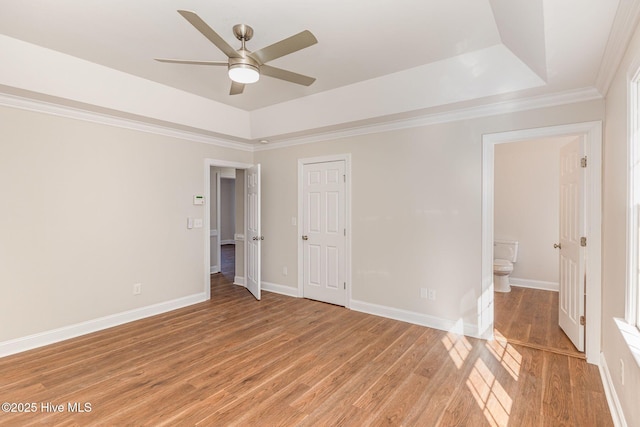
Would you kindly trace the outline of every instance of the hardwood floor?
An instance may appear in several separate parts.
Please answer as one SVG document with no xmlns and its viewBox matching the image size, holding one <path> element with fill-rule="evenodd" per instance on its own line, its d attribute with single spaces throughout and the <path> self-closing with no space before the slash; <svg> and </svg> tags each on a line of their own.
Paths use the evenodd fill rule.
<svg viewBox="0 0 640 427">
<path fill-rule="evenodd" d="M 586 354 L 577 350 L 573 344 L 558 325 L 558 292 L 533 289 L 513 286 L 511 292 L 507 293 L 494 292 L 494 329 L 496 336 L 503 336 L 510 343 L 536 348 L 584 359 Z"/>
<path fill-rule="evenodd" d="M 235 245 L 231 244 L 224 245 L 221 245 L 221 267 L 220 272 L 211 275 L 212 290 L 219 284 L 223 285 L 234 282 L 235 274 Z"/>
<path fill-rule="evenodd" d="M 337 306 L 265 292 L 258 302 L 243 288 L 221 280 L 213 286 L 210 301 L 24 353 L 0 359 L 0 397 L 3 402 L 36 403 L 36 413 L 0 413 L 0 425 L 160 425 L 321 426 L 338 425 L 474 426 L 496 425 L 525 426 L 612 426 L 597 367 L 575 358 L 511 344 L 498 340 L 489 342 L 352 311 Z M 91 412 L 75 413 L 68 410 L 68 403 L 89 403 Z M 61 404 L 65 412 L 45 411 Z"/>
</svg>

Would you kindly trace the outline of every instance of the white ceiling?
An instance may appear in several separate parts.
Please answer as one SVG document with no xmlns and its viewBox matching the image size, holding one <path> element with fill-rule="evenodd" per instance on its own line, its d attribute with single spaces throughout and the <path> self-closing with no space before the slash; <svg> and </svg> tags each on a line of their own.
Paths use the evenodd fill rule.
<svg viewBox="0 0 640 427">
<path fill-rule="evenodd" d="M 8 37 L 0 48 L 0 60 L 28 64 L 15 59 L 27 50 L 12 42 L 22 41 L 215 101 L 250 113 L 248 131 L 227 131 L 142 111 L 143 107 L 129 113 L 249 141 L 264 137 L 272 137 L 429 109 L 492 96 L 530 96 L 594 87 L 619 0 L 268 0 L 217 1 L 191 0 L 174 1 L 140 0 L 2 0 L 0 17 L 0 34 Z M 269 64 L 318 78 L 309 88 L 263 76 L 258 83 L 247 86 L 242 95 L 230 96 L 226 68 L 159 63 L 153 57 L 213 60 L 226 60 L 225 56 L 177 13 L 176 9 L 193 10 L 234 47 L 240 45 L 230 30 L 235 23 L 251 24 L 255 33 L 247 48 L 257 50 L 308 28 L 318 38 L 318 44 L 276 60 Z M 36 81 L 26 82 L 26 77 L 0 73 L 1 87 L 47 93 Z M 103 101 L 65 94 L 58 86 L 47 94 L 115 110 L 115 106 Z M 292 116 L 291 124 L 274 125 L 274 118 Z M 40 74 L 54 65 L 42 62 Z M 309 115 L 327 115 L 316 122 Z M 332 111 L 336 105 L 344 106 L 345 111 Z"/>
</svg>

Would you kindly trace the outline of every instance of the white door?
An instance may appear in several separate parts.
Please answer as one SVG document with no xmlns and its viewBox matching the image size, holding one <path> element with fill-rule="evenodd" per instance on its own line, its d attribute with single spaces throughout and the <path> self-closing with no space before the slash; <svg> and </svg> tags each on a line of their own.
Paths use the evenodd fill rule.
<svg viewBox="0 0 640 427">
<path fill-rule="evenodd" d="M 320 163 L 307 164 L 303 165 L 303 228 L 303 297 L 343 306 L 346 304 L 346 250 L 345 161 L 333 161 Z"/>
<path fill-rule="evenodd" d="M 582 165 L 585 149 L 585 144 L 580 137 L 576 140 L 562 147 L 560 154 L 560 276 L 559 303 L 559 325 L 574 344 L 579 351 L 584 351 L 584 326 L 580 320 L 584 315 L 585 299 L 585 248 L 581 239 L 586 238 L 585 203 L 585 169 Z"/>
<path fill-rule="evenodd" d="M 245 238 L 245 245 L 246 249 L 245 256 L 246 261 L 245 266 L 246 288 L 254 295 L 256 299 L 260 300 L 261 296 L 261 242 L 263 238 L 261 234 L 260 201 L 260 163 L 246 170 L 246 200 L 247 230 Z"/>
</svg>

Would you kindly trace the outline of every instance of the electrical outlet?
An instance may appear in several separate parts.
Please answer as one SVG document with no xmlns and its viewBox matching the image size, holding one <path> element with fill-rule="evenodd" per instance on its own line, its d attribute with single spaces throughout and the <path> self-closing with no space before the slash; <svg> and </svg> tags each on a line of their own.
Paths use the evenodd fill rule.
<svg viewBox="0 0 640 427">
<path fill-rule="evenodd" d="M 427 288 L 420 288 L 420 297 L 426 299 L 427 297 Z"/>
<path fill-rule="evenodd" d="M 141 283 L 137 283 L 133 285 L 133 295 L 140 295 L 142 291 L 142 287 Z"/>
<path fill-rule="evenodd" d="M 288 269 L 285 265 L 282 269 L 282 274 L 283 276 L 287 276 L 288 274 Z"/>
<path fill-rule="evenodd" d="M 428 299 L 433 301 L 436 300 L 436 290 L 432 289 L 428 289 Z"/>
<path fill-rule="evenodd" d="M 621 383 L 624 387 L 625 374 L 624 372 L 625 370 L 624 362 L 621 358 L 620 361 L 620 369 Z"/>
</svg>

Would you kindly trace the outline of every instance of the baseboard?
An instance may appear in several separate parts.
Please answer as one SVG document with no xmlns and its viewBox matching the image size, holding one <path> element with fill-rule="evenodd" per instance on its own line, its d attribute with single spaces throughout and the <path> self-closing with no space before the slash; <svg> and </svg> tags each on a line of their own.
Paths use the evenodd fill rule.
<svg viewBox="0 0 640 427">
<path fill-rule="evenodd" d="M 599 369 L 607 401 L 613 421 L 615 427 L 627 427 L 627 425 L 621 405 L 614 386 L 612 380 L 610 372 L 605 358 L 604 353 L 600 353 L 600 358 Z"/>
<path fill-rule="evenodd" d="M 513 286 L 544 290 L 554 291 L 559 292 L 559 283 L 555 282 L 540 281 L 536 280 L 523 279 L 511 277 L 510 280 L 510 284 Z"/>
<path fill-rule="evenodd" d="M 206 301 L 206 294 L 200 293 L 180 298 L 123 312 L 87 321 L 27 336 L 11 340 L 0 342 L 0 357 L 7 356 L 80 336 L 123 324 L 160 314 L 187 306 Z"/>
<path fill-rule="evenodd" d="M 216 266 L 211 266 L 210 269 L 210 274 L 212 274 L 220 272 L 220 270 L 219 266 L 215 265 Z"/>
<path fill-rule="evenodd" d="M 428 327 L 432 328 L 456 333 L 476 338 L 481 338 L 478 329 L 477 325 L 465 324 L 460 320 L 456 321 L 441 318 L 416 312 L 355 300 L 351 300 L 349 305 L 350 309 L 361 312 Z"/>
<path fill-rule="evenodd" d="M 297 292 L 297 288 L 293 288 L 288 286 L 262 281 L 261 284 L 261 289 L 265 291 L 271 292 L 293 297 L 298 297 Z M 245 278 L 242 276 L 234 276 L 234 284 L 236 285 L 245 286 Z"/>
<path fill-rule="evenodd" d="M 292 297 L 298 297 L 298 288 L 291 288 L 293 287 L 278 284 L 262 281 L 261 286 L 262 284 L 262 290 L 279 294 Z"/>
<path fill-rule="evenodd" d="M 226 240 L 221 240 L 220 244 L 223 245 L 227 245 L 231 244 L 235 245 L 235 240 L 233 239 L 224 239 Z"/>
</svg>

